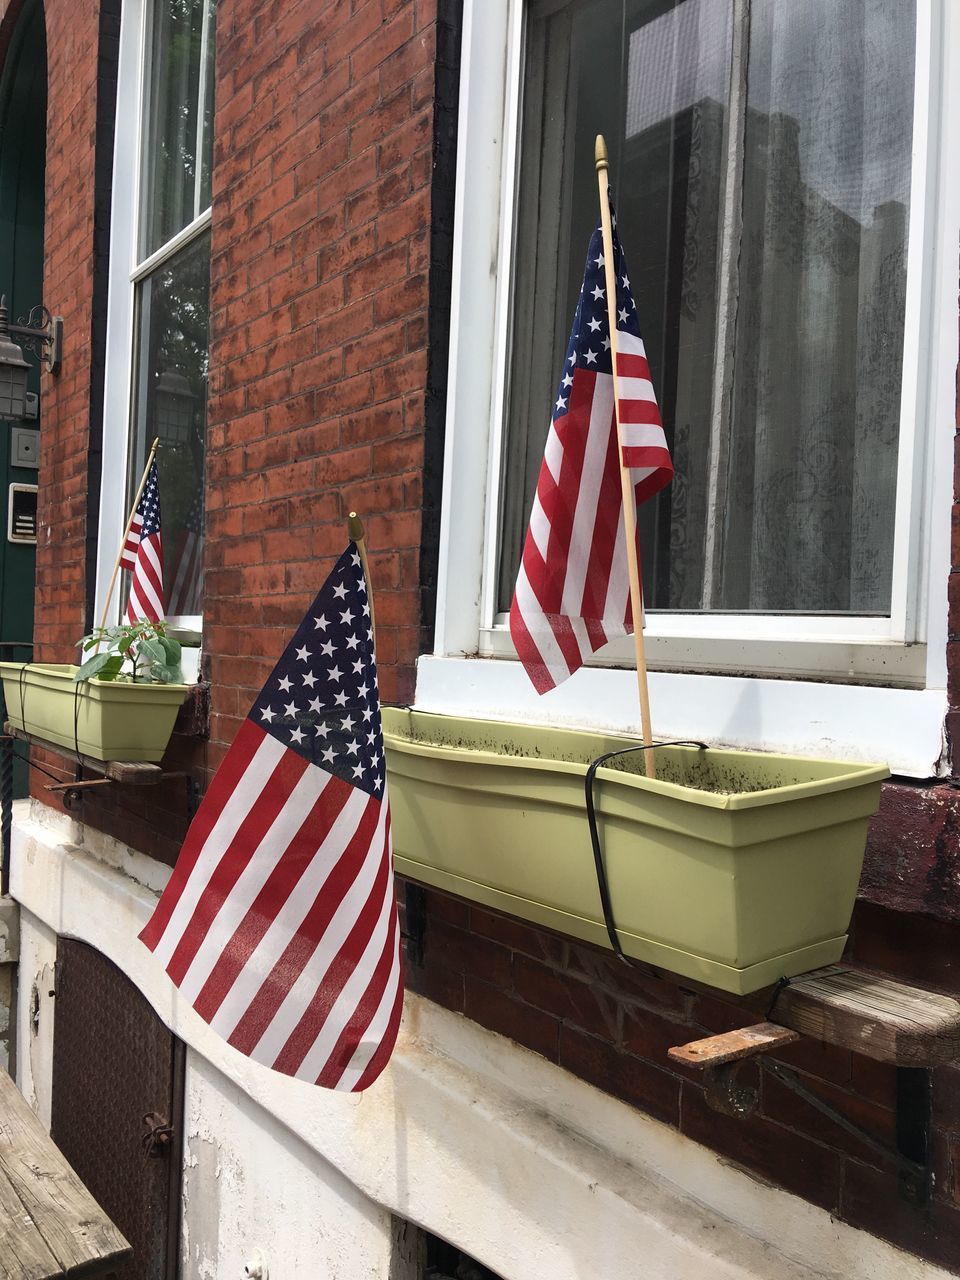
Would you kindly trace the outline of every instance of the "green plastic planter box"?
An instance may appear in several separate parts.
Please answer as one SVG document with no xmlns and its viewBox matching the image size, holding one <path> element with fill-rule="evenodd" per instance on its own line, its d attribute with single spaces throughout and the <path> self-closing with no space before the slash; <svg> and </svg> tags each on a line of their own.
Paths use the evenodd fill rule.
<svg viewBox="0 0 960 1280">
<path fill-rule="evenodd" d="M 187 685 L 165 685 L 141 681 L 103 682 L 95 680 L 76 683 L 73 678 L 77 667 L 69 665 L 4 662 L 0 664 L 8 722 L 47 742 L 102 760 L 159 762 L 164 754 L 180 707 L 191 687 Z"/>
<path fill-rule="evenodd" d="M 641 752 L 598 769 L 594 795 L 619 941 L 628 956 L 740 995 L 841 958 L 862 867 L 868 819 L 877 809 L 886 767 L 737 751 L 668 747 L 656 749 L 657 779 L 644 777 Z M 396 868 L 404 876 L 592 943 L 610 946 L 603 919 L 584 804 L 584 778 L 588 764 L 603 753 L 636 744 L 636 739 L 389 709 L 383 710 Z"/>
</svg>

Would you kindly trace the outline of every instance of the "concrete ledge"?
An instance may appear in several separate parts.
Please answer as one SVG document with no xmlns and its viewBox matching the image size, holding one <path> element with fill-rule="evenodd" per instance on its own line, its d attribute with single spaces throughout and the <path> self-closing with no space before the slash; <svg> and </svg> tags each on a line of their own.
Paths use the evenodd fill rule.
<svg viewBox="0 0 960 1280">
<path fill-rule="evenodd" d="M 119 847 L 36 804 L 15 812 L 12 891 L 25 908 L 24 932 L 46 928 L 90 943 L 121 967 L 172 1030 L 197 1054 L 322 1159 L 332 1167 L 371 1201 L 442 1236 L 508 1280 L 547 1274 L 554 1280 L 623 1274 L 641 1258 L 645 1280 L 871 1280 L 948 1280 L 948 1272 L 839 1221 L 815 1206 L 731 1167 L 711 1151 L 511 1042 L 409 993 L 396 1053 L 380 1080 L 362 1095 L 337 1095 L 269 1071 L 230 1048 L 187 1006 L 137 936 L 157 899 L 147 884 L 168 870 L 129 849 L 121 858 Z M 42 1092 L 47 1082 L 32 1080 L 23 1089 Z M 31 1063 L 32 1072 L 51 1070 L 47 1061 Z"/>
</svg>

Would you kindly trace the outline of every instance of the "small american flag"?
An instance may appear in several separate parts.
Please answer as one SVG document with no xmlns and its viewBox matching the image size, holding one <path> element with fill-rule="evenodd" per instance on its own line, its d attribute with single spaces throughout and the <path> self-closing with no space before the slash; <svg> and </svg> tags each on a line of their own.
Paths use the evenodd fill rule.
<svg viewBox="0 0 960 1280">
<path fill-rule="evenodd" d="M 149 923 L 140 935 L 199 1014 L 235 1048 L 278 1071 L 338 1090 L 359 1091 L 372 1084 L 387 1063 L 396 1039 L 402 1007 L 399 928 L 394 892 L 383 744 L 369 605 L 359 554 L 351 547 L 342 555 L 245 719 L 189 830 L 173 874 Z"/>
<path fill-rule="evenodd" d="M 121 566 L 131 571 L 132 575 L 126 611 L 127 622 L 143 619 L 158 621 L 165 616 L 163 577 L 163 555 L 159 485 L 157 468 L 155 460 L 150 466 L 145 484 L 135 511 L 121 555 Z"/>
<path fill-rule="evenodd" d="M 203 546 L 203 490 L 199 487 L 189 510 L 184 528 L 173 557 L 172 584 L 169 591 L 168 612 L 174 616 L 199 614 L 201 610 L 201 565 Z"/>
<path fill-rule="evenodd" d="M 599 220 L 590 242 L 583 281 L 553 413 L 510 614 L 510 632 L 519 657 L 539 694 L 546 693 L 575 671 L 613 636 L 632 630 L 626 541 L 624 531 L 602 235 Z M 671 480 L 673 469 L 651 380 L 626 266 L 614 219 L 618 370 L 624 463 L 631 471 L 637 504 L 652 496 Z"/>
</svg>

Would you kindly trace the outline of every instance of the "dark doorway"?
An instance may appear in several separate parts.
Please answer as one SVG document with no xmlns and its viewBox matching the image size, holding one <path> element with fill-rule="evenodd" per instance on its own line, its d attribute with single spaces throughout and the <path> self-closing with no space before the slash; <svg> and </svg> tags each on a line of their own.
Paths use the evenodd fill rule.
<svg viewBox="0 0 960 1280">
<path fill-rule="evenodd" d="M 47 73 L 44 14 L 41 0 L 24 0 L 9 41 L 0 74 L 0 294 L 6 295 L 11 320 L 16 321 L 42 300 Z M 29 390 L 32 395 L 28 418 L 0 423 L 0 659 L 27 660 L 31 657 L 35 578 L 35 540 L 12 540 L 8 524 L 8 505 L 12 500 L 11 485 L 37 486 L 39 451 L 40 378 L 37 362 L 30 356 Z M 27 795 L 26 764 L 19 758 L 15 765 L 15 796 Z M 16 751 L 20 756 L 25 749 L 18 744 Z M 20 491 L 29 498 L 29 489 Z"/>
<path fill-rule="evenodd" d="M 52 1137 L 98 1202 L 134 1247 L 133 1260 L 117 1273 L 117 1280 L 174 1280 L 178 1274 L 180 1184 L 181 1180 L 184 1046 L 163 1024 L 137 989 L 111 961 L 85 943 L 62 938 L 58 940 L 54 1035 Z"/>
</svg>

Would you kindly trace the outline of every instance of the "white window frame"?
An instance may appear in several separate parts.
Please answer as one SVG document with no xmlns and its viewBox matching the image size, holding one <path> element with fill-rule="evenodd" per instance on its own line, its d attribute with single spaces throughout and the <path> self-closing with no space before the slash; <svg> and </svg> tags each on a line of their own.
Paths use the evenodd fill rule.
<svg viewBox="0 0 960 1280">
<path fill-rule="evenodd" d="M 649 613 L 646 638 L 656 734 L 867 760 L 885 756 L 896 772 L 920 778 L 939 771 L 946 698 L 947 609 L 957 354 L 956 260 L 960 226 L 960 175 L 950 153 L 960 141 L 960 12 L 942 0 L 918 0 L 913 152 L 900 442 L 891 614 L 890 618 Z M 504 618 L 494 614 L 494 584 L 511 271 L 525 0 L 465 0 L 461 79 L 448 400 L 435 651 L 418 663 L 417 705 L 432 710 L 636 730 L 636 683 L 630 670 L 629 640 L 539 699 L 515 660 Z"/>
<path fill-rule="evenodd" d="M 143 136 L 145 120 L 144 95 L 149 69 L 152 0 L 123 0 L 121 20 L 112 197 L 104 401 L 103 450 L 96 578 L 96 617 L 101 617 L 129 510 L 127 510 L 135 368 L 135 296 L 139 283 L 211 226 L 211 207 L 198 212 L 191 222 L 147 258 L 139 260 Z M 176 634 L 187 637 L 202 630 L 202 614 L 167 617 Z M 107 619 L 111 624 L 120 621 L 121 597 L 115 589 Z M 187 678 L 197 678 L 190 665 L 198 650 L 184 649 L 184 670 Z M 201 61 L 201 94 L 205 83 L 204 65 Z"/>
</svg>

